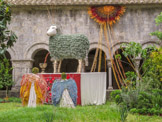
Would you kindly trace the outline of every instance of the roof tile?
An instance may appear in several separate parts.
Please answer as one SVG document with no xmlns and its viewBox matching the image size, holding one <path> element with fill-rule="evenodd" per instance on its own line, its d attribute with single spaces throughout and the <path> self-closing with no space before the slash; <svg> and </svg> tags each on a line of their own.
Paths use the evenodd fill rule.
<svg viewBox="0 0 162 122">
<path fill-rule="evenodd" d="M 12 5 L 92 5 L 96 4 L 94 5 L 109 4 L 161 4 L 162 2 L 162 0 L 5 0 L 7 1 Z"/>
</svg>

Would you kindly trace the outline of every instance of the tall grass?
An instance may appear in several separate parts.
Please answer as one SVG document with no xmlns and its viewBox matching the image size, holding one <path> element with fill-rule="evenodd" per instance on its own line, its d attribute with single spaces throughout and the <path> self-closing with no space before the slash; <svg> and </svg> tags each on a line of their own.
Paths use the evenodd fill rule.
<svg viewBox="0 0 162 122">
<path fill-rule="evenodd" d="M 74 109 L 70 108 L 65 108 L 55 107 L 52 105 L 45 105 L 39 106 L 35 108 L 22 107 L 20 103 L 0 103 L 0 122 L 50 122 L 50 120 L 53 120 L 55 122 L 120 122 L 121 118 L 120 119 L 120 114 L 118 108 L 115 103 L 112 103 L 108 102 L 104 105 L 94 106 L 78 106 Z M 127 121 L 128 122 L 160 122 L 162 121 L 162 117 L 156 116 L 143 116 L 128 114 Z"/>
<path fill-rule="evenodd" d="M 55 107 L 51 105 L 46 105 L 35 107 L 37 108 L 20 107 L 20 104 L 17 105 L 17 107 L 12 104 L 11 105 L 7 103 L 2 103 L 4 104 L 0 104 L 0 109 L 2 105 L 7 107 L 0 110 L 0 122 L 45 122 L 49 119 L 48 118 L 52 116 L 53 117 L 53 121 L 64 121 L 69 122 L 92 121 L 92 122 L 96 121 L 100 121 L 119 122 L 120 120 L 120 116 L 116 106 L 114 104 L 106 103 L 106 105 L 94 106 L 78 106 L 74 109 L 70 108 L 65 108 Z M 11 108 L 9 107 L 10 105 L 11 107 Z"/>
</svg>

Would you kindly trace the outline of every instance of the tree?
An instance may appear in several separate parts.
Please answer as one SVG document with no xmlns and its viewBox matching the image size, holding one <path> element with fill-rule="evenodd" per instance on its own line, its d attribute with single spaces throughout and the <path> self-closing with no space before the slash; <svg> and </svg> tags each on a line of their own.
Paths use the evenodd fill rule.
<svg viewBox="0 0 162 122">
<path fill-rule="evenodd" d="M 13 69 L 11 68 L 10 68 L 8 59 L 6 59 L 5 55 L 5 51 L 12 46 L 13 46 L 14 42 L 16 42 L 17 36 L 12 31 L 8 29 L 8 24 L 10 24 L 11 18 L 11 12 L 10 5 L 5 2 L 4 0 L 0 0 L 0 88 L 5 87 L 6 89 L 6 99 L 8 96 L 8 87 L 12 85 L 13 83 L 12 79 L 12 75 L 9 72 Z"/>
<path fill-rule="evenodd" d="M 143 78 L 146 81 L 151 81 L 150 88 L 152 88 L 161 89 L 162 87 L 162 64 L 161 66 L 162 60 L 162 47 L 159 48 L 155 51 L 151 52 L 151 53 L 148 59 L 146 60 L 145 61 L 142 67 L 143 69 L 143 71 L 145 71 Z"/>
<path fill-rule="evenodd" d="M 8 98 L 8 87 L 12 86 L 13 83 L 12 76 L 9 72 L 13 69 L 10 67 L 9 60 L 5 58 L 1 61 L 0 62 L 0 88 L 6 87 L 4 88 L 6 88 L 6 98 Z"/>
<path fill-rule="evenodd" d="M 159 23 L 162 23 L 162 11 L 161 14 L 156 17 L 155 21 L 157 26 L 161 24 Z M 155 35 L 156 36 L 162 41 L 162 32 L 158 31 L 154 31 L 156 32 L 151 33 L 151 35 Z"/>
<path fill-rule="evenodd" d="M 10 25 L 11 18 L 11 14 L 10 5 L 5 2 L 4 0 L 0 0 L 0 55 L 4 54 L 7 49 L 8 48 L 12 46 L 13 46 L 14 42 L 16 42 L 17 36 L 10 30 L 9 30 L 7 26 L 8 26 L 9 23 Z"/>
<path fill-rule="evenodd" d="M 137 82 L 136 83 L 137 88 L 139 85 L 139 81 L 142 81 L 142 74 L 140 73 L 141 67 L 140 68 L 138 62 L 136 62 L 136 59 L 141 58 L 142 58 L 144 62 L 148 57 L 150 53 L 150 51 L 156 50 L 155 49 L 155 47 L 151 46 L 144 49 L 142 49 L 142 45 L 140 43 L 132 42 L 131 42 L 127 44 L 122 44 L 121 47 L 123 50 L 123 52 L 122 52 L 125 57 L 127 57 L 127 59 L 130 59 L 130 62 L 129 62 L 134 70 L 137 77 L 135 78 L 137 79 L 133 79 Z M 128 77 L 129 74 L 131 78 L 133 73 L 129 72 L 127 73 L 126 74 L 128 78 L 129 76 Z"/>
</svg>

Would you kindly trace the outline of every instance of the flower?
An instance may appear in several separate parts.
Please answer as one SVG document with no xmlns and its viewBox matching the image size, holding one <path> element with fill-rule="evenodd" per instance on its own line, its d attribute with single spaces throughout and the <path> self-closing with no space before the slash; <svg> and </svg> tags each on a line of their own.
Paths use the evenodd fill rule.
<svg viewBox="0 0 162 122">
<path fill-rule="evenodd" d="M 48 103 L 48 98 L 46 98 L 46 102 Z"/>
<path fill-rule="evenodd" d="M 53 80 L 50 80 L 51 85 L 53 82 Z"/>
<path fill-rule="evenodd" d="M 46 81 L 47 83 L 49 80 L 49 78 L 47 78 Z"/>
<path fill-rule="evenodd" d="M 70 79 L 69 75 L 68 77 L 67 75 L 67 79 Z"/>
<path fill-rule="evenodd" d="M 49 96 L 52 96 L 51 92 L 50 94 L 49 92 Z"/>
<path fill-rule="evenodd" d="M 46 89 L 49 91 L 52 89 L 49 87 Z"/>
</svg>

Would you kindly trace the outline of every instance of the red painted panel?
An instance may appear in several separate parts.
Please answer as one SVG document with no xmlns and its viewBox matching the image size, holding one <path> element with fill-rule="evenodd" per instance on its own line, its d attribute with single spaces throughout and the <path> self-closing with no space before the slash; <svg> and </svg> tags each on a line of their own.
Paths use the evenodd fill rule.
<svg viewBox="0 0 162 122">
<path fill-rule="evenodd" d="M 39 76 L 44 78 L 46 81 L 48 85 L 47 88 L 46 102 L 49 103 L 53 102 L 51 100 L 51 94 L 52 84 L 55 79 L 60 79 L 61 78 L 61 74 L 39 74 Z M 70 74 L 66 73 L 67 75 L 67 79 L 71 78 L 75 80 L 77 87 L 78 92 L 77 93 L 78 95 L 77 100 L 77 104 L 80 105 L 81 105 L 81 87 L 80 89 L 81 75 L 79 74 Z"/>
</svg>

